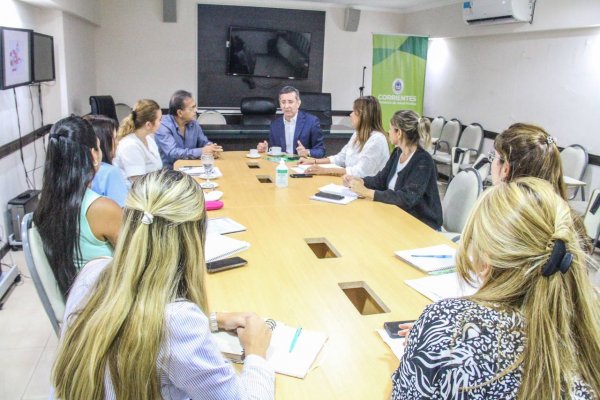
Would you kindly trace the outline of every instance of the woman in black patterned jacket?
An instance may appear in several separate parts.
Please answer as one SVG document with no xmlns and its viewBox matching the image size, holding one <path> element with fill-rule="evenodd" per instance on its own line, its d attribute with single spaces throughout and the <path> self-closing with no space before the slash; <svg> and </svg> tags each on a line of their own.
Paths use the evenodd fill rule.
<svg viewBox="0 0 600 400">
<path fill-rule="evenodd" d="M 384 168 L 375 176 L 360 178 L 348 175 L 344 176 L 344 184 L 349 187 L 360 196 L 372 200 L 396 205 L 434 229 L 440 230 L 443 220 L 442 208 L 437 185 L 437 171 L 432 156 L 421 146 L 428 147 L 430 140 L 430 121 L 411 110 L 403 110 L 395 113 L 391 119 L 389 133 L 391 142 L 396 148 Z"/>
<path fill-rule="evenodd" d="M 393 399 L 457 399 L 461 400 L 484 399 L 562 399 L 585 400 L 597 399 L 600 394 L 600 313 L 597 295 L 592 288 L 587 273 L 587 263 L 592 260 L 582 249 L 569 206 L 546 180 L 526 177 L 492 187 L 484 192 L 467 221 L 457 253 L 457 271 L 463 283 L 481 286 L 476 293 L 468 297 L 442 300 L 427 307 L 410 331 L 408 345 L 397 370 L 393 375 Z"/>
</svg>

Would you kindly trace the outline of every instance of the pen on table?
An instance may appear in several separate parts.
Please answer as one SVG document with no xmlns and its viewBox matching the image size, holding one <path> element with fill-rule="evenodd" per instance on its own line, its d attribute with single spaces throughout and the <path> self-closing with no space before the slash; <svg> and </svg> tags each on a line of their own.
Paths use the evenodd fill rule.
<svg viewBox="0 0 600 400">
<path fill-rule="evenodd" d="M 444 259 L 453 258 L 453 255 L 428 255 L 416 254 L 412 254 L 409 256 L 414 257 L 431 258 L 435 258 Z"/>
<path fill-rule="evenodd" d="M 299 336 L 300 336 L 302 329 L 302 327 L 298 327 L 292 340 L 289 350 L 290 354 L 292 352 L 294 348 Z"/>
</svg>

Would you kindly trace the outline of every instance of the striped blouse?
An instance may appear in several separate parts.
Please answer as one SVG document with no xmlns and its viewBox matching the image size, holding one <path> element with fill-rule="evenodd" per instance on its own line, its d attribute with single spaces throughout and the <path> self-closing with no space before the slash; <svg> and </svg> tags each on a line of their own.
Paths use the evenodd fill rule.
<svg viewBox="0 0 600 400">
<path fill-rule="evenodd" d="M 160 391 L 163 399 L 274 399 L 274 372 L 271 366 L 261 357 L 254 355 L 247 355 L 241 375 L 236 374 L 231 364 L 223 358 L 211 336 L 208 318 L 196 304 L 183 300 L 168 304 L 165 313 L 165 337 L 158 356 L 157 367 L 160 377 Z M 93 260 L 87 264 L 78 276 L 70 292 L 66 307 L 64 320 L 68 322 L 68 316 L 80 309 L 86 300 L 100 274 L 111 259 L 104 258 Z M 116 399 L 109 373 L 107 372 L 105 381 L 106 399 Z"/>
</svg>

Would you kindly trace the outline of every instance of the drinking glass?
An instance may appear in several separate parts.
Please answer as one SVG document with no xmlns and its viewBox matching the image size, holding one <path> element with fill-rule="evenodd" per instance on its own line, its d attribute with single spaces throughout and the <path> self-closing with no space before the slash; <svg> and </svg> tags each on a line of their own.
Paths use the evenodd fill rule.
<svg viewBox="0 0 600 400">
<path fill-rule="evenodd" d="M 212 154 L 202 154 L 201 158 L 202 164 L 204 168 L 206 181 L 206 186 L 210 186 L 210 178 L 213 172 L 214 158 Z"/>
</svg>

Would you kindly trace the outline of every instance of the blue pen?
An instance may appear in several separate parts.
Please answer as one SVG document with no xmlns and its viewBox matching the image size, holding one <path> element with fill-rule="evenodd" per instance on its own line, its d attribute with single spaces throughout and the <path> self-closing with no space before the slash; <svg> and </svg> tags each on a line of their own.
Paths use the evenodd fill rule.
<svg viewBox="0 0 600 400">
<path fill-rule="evenodd" d="M 292 340 L 289 350 L 290 354 L 292 352 L 294 348 L 299 336 L 300 336 L 302 329 L 302 327 L 298 327 Z"/>
<path fill-rule="evenodd" d="M 443 259 L 453 258 L 453 255 L 422 255 L 418 254 L 420 255 L 409 255 L 412 257 L 432 258 L 436 258 Z"/>
</svg>

